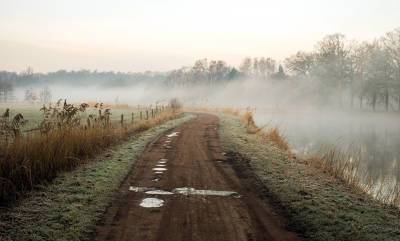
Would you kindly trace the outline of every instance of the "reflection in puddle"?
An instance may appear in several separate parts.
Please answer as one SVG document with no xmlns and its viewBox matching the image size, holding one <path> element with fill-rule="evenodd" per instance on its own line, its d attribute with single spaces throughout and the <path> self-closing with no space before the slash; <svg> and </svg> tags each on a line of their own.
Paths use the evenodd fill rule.
<svg viewBox="0 0 400 241">
<path fill-rule="evenodd" d="M 165 172 L 161 171 L 157 171 L 153 173 L 157 174 L 163 174 Z"/>
<path fill-rule="evenodd" d="M 161 167 L 157 167 L 152 169 L 154 170 L 152 171 L 157 171 L 155 172 L 160 171 L 162 172 L 167 170 L 167 168 Z"/>
<path fill-rule="evenodd" d="M 164 201 L 160 199 L 156 198 L 145 198 L 145 200 L 144 198 L 140 204 L 141 207 L 150 208 L 155 208 L 162 207 L 164 203 Z"/>
<path fill-rule="evenodd" d="M 192 188 L 187 187 L 183 187 L 181 188 L 175 188 L 172 192 L 177 193 L 175 194 L 190 195 L 195 195 L 214 196 L 237 196 L 238 194 L 237 192 L 229 191 L 224 191 L 206 190 L 199 190 Z"/>
<path fill-rule="evenodd" d="M 163 164 L 157 164 L 156 167 L 165 167 L 167 165 Z"/>
<path fill-rule="evenodd" d="M 130 186 L 129 189 L 129 191 L 138 192 L 145 192 L 150 190 L 154 190 L 154 188 L 140 187 L 134 187 Z"/>
<path fill-rule="evenodd" d="M 152 191 L 147 191 L 144 193 L 151 195 L 171 195 L 175 193 L 171 192 L 162 190 L 150 190 Z"/>
<path fill-rule="evenodd" d="M 229 191 L 204 190 L 196 190 L 198 189 L 188 187 L 176 188 L 171 191 L 159 190 L 154 188 L 136 187 L 130 187 L 129 191 L 142 192 L 143 192 L 150 195 L 172 195 L 170 194 L 185 195 L 187 196 L 192 195 L 212 196 L 233 197 L 240 197 L 240 196 L 237 192 Z"/>
</svg>

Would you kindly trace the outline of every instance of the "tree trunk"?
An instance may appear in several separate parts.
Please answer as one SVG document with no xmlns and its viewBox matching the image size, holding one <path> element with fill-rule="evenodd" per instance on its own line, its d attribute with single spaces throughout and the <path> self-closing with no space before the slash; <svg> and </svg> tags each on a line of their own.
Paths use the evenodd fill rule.
<svg viewBox="0 0 400 241">
<path fill-rule="evenodd" d="M 372 105 L 374 112 L 376 107 L 377 94 L 375 93 L 373 94 Z"/>
<path fill-rule="evenodd" d="M 398 101 L 398 106 L 400 112 L 400 96 L 399 94 Z"/>
<path fill-rule="evenodd" d="M 352 80 L 351 89 L 351 109 L 353 109 L 354 105 L 354 91 L 353 82 Z"/>
<path fill-rule="evenodd" d="M 387 88 L 385 91 L 385 107 L 386 111 L 389 111 L 389 91 Z"/>
</svg>

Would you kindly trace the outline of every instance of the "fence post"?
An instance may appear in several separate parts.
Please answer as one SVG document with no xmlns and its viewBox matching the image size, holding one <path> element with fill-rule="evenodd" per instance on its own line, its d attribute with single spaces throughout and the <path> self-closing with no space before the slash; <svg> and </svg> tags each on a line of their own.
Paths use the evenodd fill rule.
<svg viewBox="0 0 400 241">
<path fill-rule="evenodd" d="M 125 115 L 121 114 L 121 126 L 123 126 L 124 122 L 124 116 Z"/>
<path fill-rule="evenodd" d="M 140 120 L 142 120 L 143 119 L 142 112 L 141 110 L 140 112 Z"/>
<path fill-rule="evenodd" d="M 134 121 L 134 113 L 132 113 L 131 118 L 131 122 L 133 125 Z"/>
<path fill-rule="evenodd" d="M 146 110 L 146 120 L 150 119 L 149 118 L 149 113 L 147 109 Z"/>
</svg>

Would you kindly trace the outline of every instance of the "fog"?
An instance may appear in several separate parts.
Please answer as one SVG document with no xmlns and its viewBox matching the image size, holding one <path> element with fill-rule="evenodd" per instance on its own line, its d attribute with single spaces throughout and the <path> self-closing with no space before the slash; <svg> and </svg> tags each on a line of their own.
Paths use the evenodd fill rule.
<svg viewBox="0 0 400 241">
<path fill-rule="evenodd" d="M 168 104 L 169 99 L 176 98 L 186 107 L 231 108 L 252 110 L 257 126 L 273 127 L 277 126 L 287 139 L 293 153 L 303 156 L 322 154 L 325 149 L 333 149 L 360 157 L 362 167 L 370 177 L 377 179 L 388 176 L 393 180 L 400 180 L 400 57 L 400 27 L 372 42 L 356 42 L 347 40 L 345 36 L 339 33 L 328 35 L 315 44 L 315 50 L 308 52 L 300 51 L 288 57 L 283 61 L 278 61 L 268 57 L 246 57 L 239 66 L 232 66 L 222 60 L 199 59 L 192 65 L 165 72 L 102 72 L 86 70 L 72 71 L 61 70 L 48 73 L 35 73 L 31 67 L 20 73 L 0 71 L 0 101 L 12 103 L 29 103 L 37 106 L 62 99 L 67 99 L 69 103 L 90 102 L 102 102 L 110 104 L 126 104 L 134 107 L 140 105 Z"/>
</svg>

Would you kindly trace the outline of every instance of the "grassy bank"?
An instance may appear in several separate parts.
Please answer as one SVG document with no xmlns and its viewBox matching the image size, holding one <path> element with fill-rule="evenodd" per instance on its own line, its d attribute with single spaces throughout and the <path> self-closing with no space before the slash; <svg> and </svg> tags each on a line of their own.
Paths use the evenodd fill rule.
<svg viewBox="0 0 400 241">
<path fill-rule="evenodd" d="M 101 219 L 104 212 L 112 200 L 112 196 L 148 143 L 159 135 L 171 128 L 175 127 L 190 119 L 191 115 L 186 115 L 178 119 L 171 120 L 161 125 L 152 128 L 132 137 L 126 142 L 97 156 L 94 160 L 80 166 L 74 171 L 62 173 L 49 185 L 40 187 L 36 190 L 29 193 L 28 196 L 12 207 L 4 208 L 0 211 L 0 241 L 37 241 L 54 240 L 65 241 L 90 240 L 97 222 Z"/>
<path fill-rule="evenodd" d="M 96 114 L 88 114 L 87 109 L 88 104 L 75 105 L 69 104 L 65 101 L 62 105 L 60 101 L 55 105 L 42 108 L 42 120 L 37 130 L 26 133 L 21 131 L 26 119 L 18 113 L 14 118 L 7 109 L 0 119 L 0 130 L 1 134 L 0 143 L 0 201 L 7 202 L 17 199 L 22 194 L 30 190 L 37 184 L 52 180 L 59 172 L 73 169 L 84 162 L 84 160 L 104 149 L 125 140 L 133 134 L 150 128 L 178 116 L 180 112 L 176 109 L 168 108 L 158 111 L 151 110 L 151 116 L 148 110 L 145 117 L 133 119 L 127 122 L 122 114 L 120 123 L 113 122 L 111 118 L 112 114 L 110 109 L 97 108 Z"/>
<path fill-rule="evenodd" d="M 343 181 L 319 169 L 297 160 L 292 159 L 288 154 L 276 146 L 263 140 L 263 135 L 256 135 L 250 132 L 237 117 L 230 115 L 221 115 L 220 135 L 227 152 L 239 152 L 244 159 L 237 161 L 248 161 L 251 167 L 266 187 L 268 191 L 267 195 L 282 208 L 283 212 L 288 218 L 290 228 L 304 234 L 307 239 L 324 241 L 337 240 L 400 240 L 400 213 L 399 209 L 384 205 L 374 200 L 367 195 L 352 188 Z"/>
</svg>

